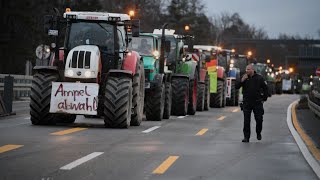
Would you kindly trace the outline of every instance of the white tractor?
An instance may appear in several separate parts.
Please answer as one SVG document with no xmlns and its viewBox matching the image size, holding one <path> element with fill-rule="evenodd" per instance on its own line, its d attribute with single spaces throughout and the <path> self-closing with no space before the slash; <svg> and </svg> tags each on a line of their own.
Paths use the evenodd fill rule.
<svg viewBox="0 0 320 180">
<path fill-rule="evenodd" d="M 56 41 L 51 50 L 54 52 L 49 66 L 36 66 L 31 91 L 30 111 L 32 124 L 37 125 L 55 124 L 60 122 L 67 123 L 73 123 L 78 115 L 95 116 L 104 117 L 105 126 L 115 128 L 128 128 L 129 125 L 139 126 L 142 120 L 144 103 L 144 70 L 142 61 L 138 53 L 133 51 L 128 51 L 127 47 L 129 42 L 127 32 L 131 29 L 133 36 L 139 36 L 139 20 L 131 20 L 129 15 L 103 12 L 73 12 L 69 10 L 63 14 L 63 19 L 58 16 L 45 16 L 45 22 L 46 32 L 50 35 L 55 37 Z M 66 24 L 66 28 L 63 48 L 58 48 L 59 37 L 62 24 Z"/>
</svg>

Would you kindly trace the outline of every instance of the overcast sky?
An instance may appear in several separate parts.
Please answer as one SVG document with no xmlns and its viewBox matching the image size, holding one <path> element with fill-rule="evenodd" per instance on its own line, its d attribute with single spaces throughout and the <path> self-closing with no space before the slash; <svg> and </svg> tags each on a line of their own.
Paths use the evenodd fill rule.
<svg viewBox="0 0 320 180">
<path fill-rule="evenodd" d="M 202 0 L 205 5 L 207 14 L 209 17 L 215 15 L 219 15 L 223 12 L 233 13 L 238 12 L 240 16 L 245 22 L 258 28 L 263 28 L 268 34 L 269 38 L 277 38 L 280 33 L 285 33 L 289 35 L 296 35 L 298 34 L 302 37 L 309 35 L 316 39 L 320 39 L 320 38 L 317 32 L 320 28 L 320 0 Z"/>
</svg>

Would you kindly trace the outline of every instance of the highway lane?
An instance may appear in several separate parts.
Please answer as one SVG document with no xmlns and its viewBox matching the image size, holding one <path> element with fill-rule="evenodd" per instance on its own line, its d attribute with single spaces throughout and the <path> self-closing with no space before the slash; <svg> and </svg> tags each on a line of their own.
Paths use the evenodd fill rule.
<svg viewBox="0 0 320 180">
<path fill-rule="evenodd" d="M 265 117 L 262 141 L 257 141 L 254 132 L 255 122 L 252 122 L 252 135 L 251 142 L 247 144 L 241 142 L 243 117 L 238 107 L 228 107 L 220 109 L 212 109 L 208 112 L 199 112 L 194 116 L 179 117 L 175 116 L 160 122 L 144 121 L 141 126 L 127 129 L 107 129 L 103 127 L 103 121 L 99 119 L 88 119 L 78 116 L 76 123 L 72 125 L 44 126 L 31 126 L 28 115 L 4 117 L 0 119 L 0 179 L 98 179 L 124 180 L 129 179 L 135 180 L 150 179 L 185 180 L 210 179 L 291 179 L 318 179 L 305 160 L 289 131 L 286 121 L 286 112 L 290 103 L 300 97 L 295 95 L 275 95 L 265 103 Z"/>
</svg>

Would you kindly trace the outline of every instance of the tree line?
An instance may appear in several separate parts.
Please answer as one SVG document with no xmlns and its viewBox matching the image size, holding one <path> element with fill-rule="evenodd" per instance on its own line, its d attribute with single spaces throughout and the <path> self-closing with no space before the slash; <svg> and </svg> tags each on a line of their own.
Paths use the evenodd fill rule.
<svg viewBox="0 0 320 180">
<path fill-rule="evenodd" d="M 43 22 L 43 16 L 47 14 L 52 14 L 53 7 L 58 8 L 62 15 L 66 7 L 70 7 L 73 11 L 102 11 L 119 13 L 128 13 L 129 9 L 135 9 L 136 13 L 136 17 L 141 20 L 141 32 L 152 32 L 154 28 L 160 28 L 165 22 L 169 24 L 169 28 L 174 29 L 179 33 L 183 33 L 185 25 L 189 25 L 191 29 L 189 33 L 195 35 L 195 43 L 200 44 L 212 44 L 216 45 L 223 44 L 225 39 L 234 38 L 263 39 L 268 39 L 267 33 L 262 29 L 246 23 L 238 13 L 229 13 L 225 12 L 210 18 L 205 14 L 206 8 L 201 0 L 75 0 L 55 0 L 57 1 L 43 0 L 23 1 L 13 0 L 7 1 L 1 0 L 0 5 L 1 9 L 0 14 L 0 49 L 0 73 L 24 74 L 26 60 L 29 60 L 34 63 L 36 58 L 35 53 L 35 48 L 40 44 L 49 44 L 49 37 L 44 33 Z M 290 38 L 288 35 L 282 34 L 283 37 Z"/>
</svg>

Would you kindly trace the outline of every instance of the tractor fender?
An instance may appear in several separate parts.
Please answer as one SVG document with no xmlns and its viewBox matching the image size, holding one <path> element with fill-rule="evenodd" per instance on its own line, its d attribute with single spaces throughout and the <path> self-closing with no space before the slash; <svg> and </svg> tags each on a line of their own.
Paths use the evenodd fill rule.
<svg viewBox="0 0 320 180">
<path fill-rule="evenodd" d="M 224 79 L 225 77 L 225 69 L 223 67 L 219 66 L 217 68 L 217 77 L 221 79 Z"/>
<path fill-rule="evenodd" d="M 197 63 L 192 63 L 191 66 L 192 70 L 191 68 L 190 80 L 194 80 L 194 77 L 197 70 Z"/>
<path fill-rule="evenodd" d="M 205 78 L 207 74 L 207 70 L 205 69 L 200 69 L 200 73 L 198 74 L 200 74 L 200 78 L 199 82 L 203 82 L 204 83 L 205 82 Z"/>
<path fill-rule="evenodd" d="M 127 53 L 126 57 L 124 59 L 123 66 L 123 70 L 127 70 L 132 72 L 132 75 L 135 75 L 136 71 L 137 64 L 139 61 L 141 57 L 140 56 L 136 51 L 132 51 L 128 53 Z"/>
<path fill-rule="evenodd" d="M 124 70 L 113 69 L 109 70 L 107 77 L 108 76 L 109 78 L 109 76 L 114 77 L 127 77 L 132 78 L 133 76 L 133 74 L 131 70 Z"/>
</svg>

